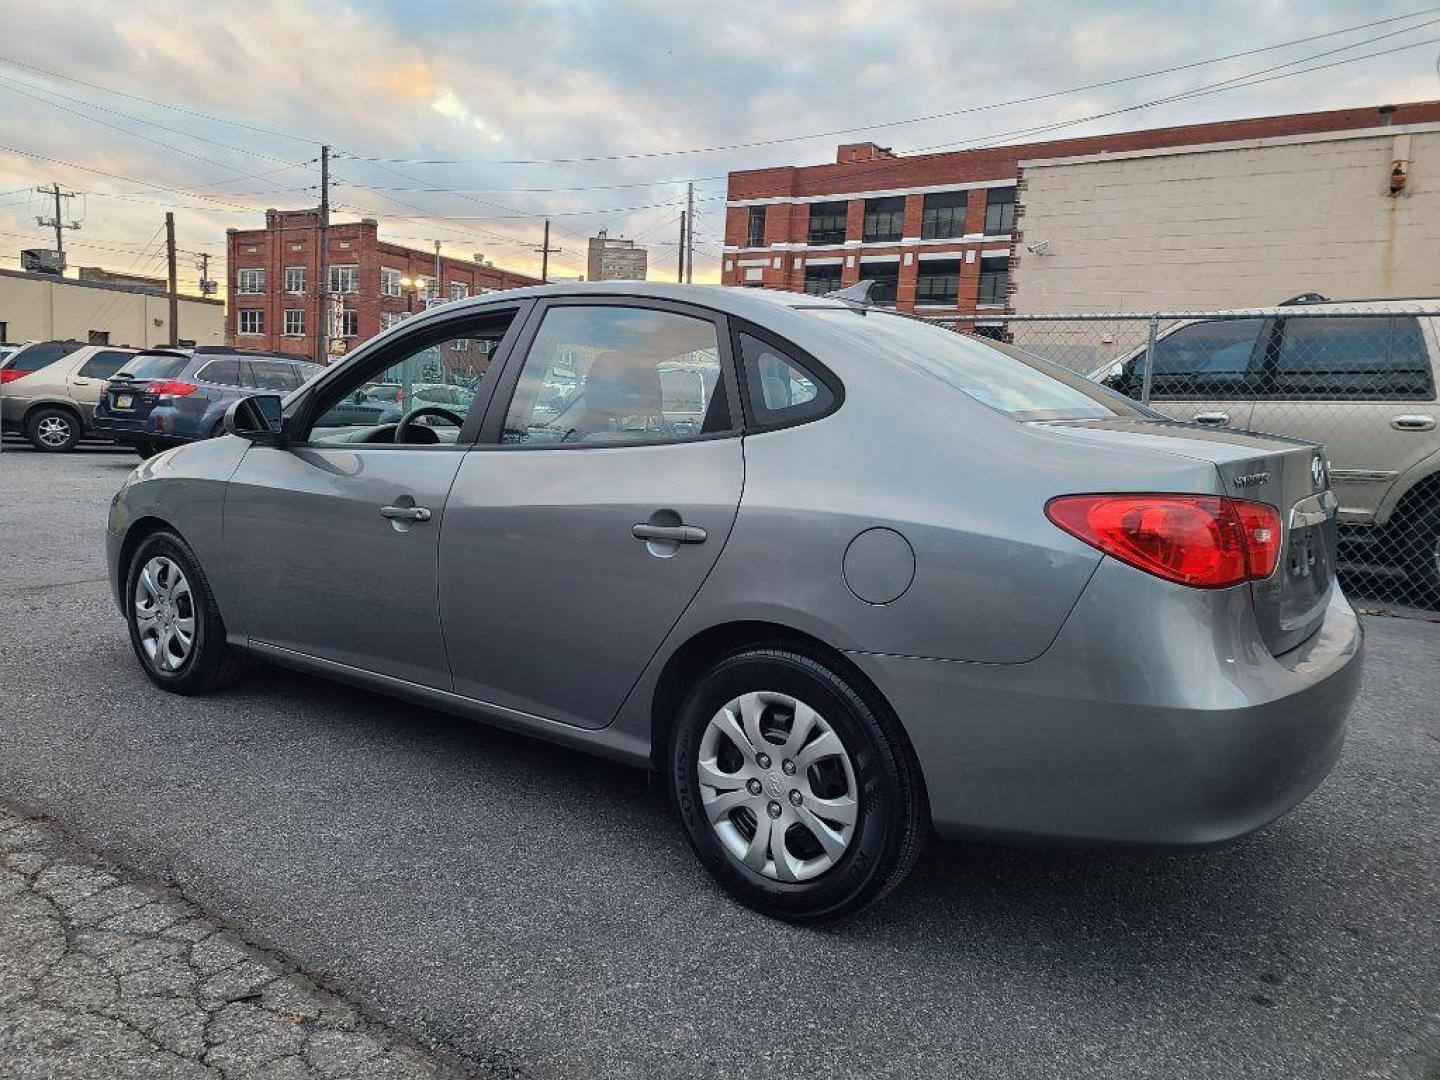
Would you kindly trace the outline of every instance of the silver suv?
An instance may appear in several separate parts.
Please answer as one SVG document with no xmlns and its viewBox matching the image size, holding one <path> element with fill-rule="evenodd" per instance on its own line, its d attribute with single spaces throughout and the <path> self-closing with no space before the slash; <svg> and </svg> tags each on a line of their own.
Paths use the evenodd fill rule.
<svg viewBox="0 0 1440 1080">
<path fill-rule="evenodd" d="M 1440 319 L 1427 313 L 1440 309 L 1440 300 L 1332 301 L 1307 293 L 1273 308 L 1220 313 L 1174 323 L 1158 337 L 1151 379 L 1151 402 L 1156 409 L 1175 418 L 1207 425 L 1282 434 L 1325 444 L 1348 561 L 1399 568 L 1408 579 L 1401 591 L 1407 600 L 1431 605 L 1440 599 L 1440 437 L 1436 387 L 1440 377 Z M 1145 348 L 1139 347 L 1094 374 L 1103 383 L 1137 398 L 1142 394 Z"/>
</svg>

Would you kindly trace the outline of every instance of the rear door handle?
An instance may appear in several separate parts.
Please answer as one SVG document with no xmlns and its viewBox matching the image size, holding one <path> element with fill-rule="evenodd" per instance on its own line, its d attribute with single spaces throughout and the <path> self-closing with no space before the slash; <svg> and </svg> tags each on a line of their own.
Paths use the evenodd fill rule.
<svg viewBox="0 0 1440 1080">
<path fill-rule="evenodd" d="M 431 509 L 423 507 L 406 507 L 387 505 L 380 508 L 380 515 L 386 519 L 416 522 L 426 522 L 432 519 Z"/>
<path fill-rule="evenodd" d="M 662 526 L 645 523 L 638 523 L 632 526 L 632 536 L 643 541 L 657 540 L 670 541 L 683 544 L 698 544 L 706 541 L 708 535 L 704 529 L 696 526 Z"/>
<path fill-rule="evenodd" d="M 1217 411 L 1198 413 L 1194 419 L 1197 424 L 1212 426 L 1227 426 L 1230 422 L 1230 417 L 1228 413 Z"/>
<path fill-rule="evenodd" d="M 1404 431 L 1430 431 L 1436 428 L 1436 419 L 1428 414 L 1407 414 L 1394 417 L 1391 421 L 1392 428 Z"/>
</svg>

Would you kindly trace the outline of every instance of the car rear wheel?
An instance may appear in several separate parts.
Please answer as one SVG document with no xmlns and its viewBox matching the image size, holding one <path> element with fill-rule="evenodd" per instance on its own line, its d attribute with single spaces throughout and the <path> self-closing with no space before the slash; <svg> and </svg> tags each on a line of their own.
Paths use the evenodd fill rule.
<svg viewBox="0 0 1440 1080">
<path fill-rule="evenodd" d="M 1440 599 L 1440 505 L 1432 505 L 1422 510 L 1403 526 L 1403 551 L 1406 571 L 1410 581 L 1420 594 L 1421 603 L 1432 603 Z"/>
<path fill-rule="evenodd" d="M 27 438 L 36 449 L 42 452 L 67 452 L 72 450 L 78 442 L 82 433 L 82 426 L 78 416 L 69 409 L 56 406 L 37 409 L 27 420 L 26 429 Z"/>
<path fill-rule="evenodd" d="M 911 868 L 925 837 L 924 802 L 917 769 L 893 721 L 877 712 L 839 675 L 811 658 L 783 650 L 753 649 L 731 655 L 712 668 L 692 692 L 674 729 L 670 757 L 671 790 L 693 847 L 710 873 L 741 902 L 766 914 L 794 922 L 816 922 L 848 916 L 887 894 Z"/>
<path fill-rule="evenodd" d="M 147 459 L 154 456 L 158 451 L 154 444 L 147 442 L 137 442 L 131 445 L 138 456 L 142 459 Z"/>
<path fill-rule="evenodd" d="M 219 688 L 235 678 L 241 663 L 241 655 L 226 643 L 225 628 L 206 577 L 192 551 L 179 536 L 162 530 L 146 538 L 138 547 L 128 566 L 124 590 L 126 616 L 133 648 L 147 676 L 161 688 L 179 694 L 200 694 Z"/>
</svg>

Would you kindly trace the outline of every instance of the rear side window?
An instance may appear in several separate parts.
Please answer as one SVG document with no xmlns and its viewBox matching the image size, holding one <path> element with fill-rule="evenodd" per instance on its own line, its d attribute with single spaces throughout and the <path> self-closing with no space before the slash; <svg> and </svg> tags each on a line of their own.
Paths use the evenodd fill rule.
<svg viewBox="0 0 1440 1080">
<path fill-rule="evenodd" d="M 743 331 L 739 334 L 740 350 L 751 407 L 756 427 L 770 427 L 788 425 L 819 417 L 832 410 L 836 396 L 822 379 L 786 352 L 754 335 Z"/>
<path fill-rule="evenodd" d="M 182 355 L 169 355 L 141 354 L 122 366 L 117 373 L 127 375 L 136 380 L 152 379 L 157 380 L 176 379 L 190 362 L 190 358 Z"/>
<path fill-rule="evenodd" d="M 257 360 L 250 360 L 248 364 L 252 377 L 254 386 L 258 389 L 276 391 L 289 391 L 298 387 L 299 380 L 292 366 L 281 362 Z"/>
<path fill-rule="evenodd" d="M 229 386 L 239 386 L 244 385 L 242 378 L 241 365 L 238 360 L 217 360 L 204 365 L 196 374 L 196 379 L 203 382 Z"/>
<path fill-rule="evenodd" d="M 30 372 L 39 370 L 71 354 L 83 346 L 77 342 L 42 342 L 21 348 L 6 366 L 12 370 Z"/>
<path fill-rule="evenodd" d="M 1309 398 L 1431 399 L 1434 395 L 1432 368 L 1418 320 L 1413 315 L 1375 318 L 1289 318 L 1284 321 L 1280 346 L 1275 360 L 1272 387 L 1275 396 Z"/>
<path fill-rule="evenodd" d="M 103 350 L 91 356 L 81 367 L 77 373 L 77 377 L 100 379 L 110 379 L 124 364 L 130 360 L 133 354 L 116 350 Z"/>
</svg>

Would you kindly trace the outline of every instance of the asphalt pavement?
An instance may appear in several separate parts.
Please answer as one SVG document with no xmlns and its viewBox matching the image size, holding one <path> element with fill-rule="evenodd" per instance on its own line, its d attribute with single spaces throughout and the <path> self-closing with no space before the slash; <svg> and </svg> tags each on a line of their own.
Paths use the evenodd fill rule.
<svg viewBox="0 0 1440 1080">
<path fill-rule="evenodd" d="M 8 445 L 0 456 L 0 796 L 40 809 L 119 862 L 174 885 L 217 921 L 294 961 L 306 975 L 429 1045 L 455 1052 L 481 1077 L 1132 1077 L 1440 1078 L 1440 624 L 1370 617 L 1366 678 L 1340 766 L 1311 799 L 1275 825 L 1225 848 L 1198 853 L 1044 852 L 933 844 L 915 874 L 881 905 L 838 927 L 798 930 L 737 908 L 701 872 L 660 789 L 639 772 L 307 677 L 261 668 L 233 690 L 200 700 L 162 696 L 139 672 L 105 584 L 101 537 L 108 500 L 135 459 L 99 449 L 53 458 Z"/>
</svg>

